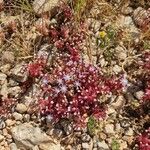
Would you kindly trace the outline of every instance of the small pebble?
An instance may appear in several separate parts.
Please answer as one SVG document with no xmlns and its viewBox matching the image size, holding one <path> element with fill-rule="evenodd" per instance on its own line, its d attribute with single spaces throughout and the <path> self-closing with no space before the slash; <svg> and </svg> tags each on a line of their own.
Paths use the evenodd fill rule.
<svg viewBox="0 0 150 150">
<path fill-rule="evenodd" d="M 9 144 L 10 150 L 18 150 L 18 149 L 15 143 L 11 143 L 10 146 Z"/>
<path fill-rule="evenodd" d="M 6 123 L 1 119 L 0 120 L 0 129 L 4 129 L 6 127 Z"/>
<path fill-rule="evenodd" d="M 5 121 L 7 126 L 13 126 L 15 123 L 15 121 L 10 119 L 8 119 Z"/>
<path fill-rule="evenodd" d="M 19 120 L 20 122 L 23 118 L 24 117 L 20 114 L 16 112 L 15 113 L 14 111 L 13 116 L 17 122 Z"/>
<path fill-rule="evenodd" d="M 142 91 L 138 91 L 134 93 L 134 95 L 137 99 L 138 100 L 142 100 L 143 96 L 144 96 L 144 92 Z"/>
<path fill-rule="evenodd" d="M 27 110 L 27 109 L 26 105 L 25 105 L 21 103 L 19 103 L 18 105 L 17 103 L 16 110 L 16 111 L 22 114 L 26 112 Z"/>
<path fill-rule="evenodd" d="M 89 149 L 89 144 L 87 143 L 82 143 L 82 148 L 85 149 Z"/>
<path fill-rule="evenodd" d="M 4 136 L 0 134 L 0 141 L 1 143 L 4 139 Z"/>
<path fill-rule="evenodd" d="M 105 132 L 108 134 L 115 134 L 114 129 L 114 125 L 112 124 L 106 124 L 105 127 Z"/>
<path fill-rule="evenodd" d="M 88 142 L 92 139 L 91 138 L 88 134 L 85 133 L 81 135 L 81 138 L 83 142 Z"/>
</svg>

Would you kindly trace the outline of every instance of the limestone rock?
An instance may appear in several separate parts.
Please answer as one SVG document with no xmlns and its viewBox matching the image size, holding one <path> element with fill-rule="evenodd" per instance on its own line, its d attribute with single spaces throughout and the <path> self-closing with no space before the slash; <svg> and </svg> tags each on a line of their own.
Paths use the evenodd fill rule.
<svg viewBox="0 0 150 150">
<path fill-rule="evenodd" d="M 52 139 L 44 133 L 42 132 L 40 128 L 36 127 L 34 127 L 30 124 L 29 123 L 25 123 L 20 125 L 14 127 L 14 128 L 11 129 L 12 136 L 15 141 L 15 142 L 17 146 L 17 148 L 25 148 L 27 150 L 32 148 L 37 145 L 39 145 L 40 149 L 43 150 L 60 150 L 60 145 L 53 141 L 55 140 Z"/>
<path fill-rule="evenodd" d="M 11 70 L 11 74 L 14 79 L 19 82 L 25 82 L 27 80 L 28 76 L 27 70 L 26 72 L 25 69 L 25 64 L 21 63 L 22 64 L 18 64 Z"/>
<path fill-rule="evenodd" d="M 18 111 L 20 113 L 24 113 L 28 110 L 27 109 L 26 105 L 25 105 L 21 103 L 19 105 L 18 103 L 16 107 L 16 111 Z"/>
<path fill-rule="evenodd" d="M 2 142 L 4 138 L 4 136 L 0 134 L 0 142 Z"/>
<path fill-rule="evenodd" d="M 14 86 L 16 87 L 12 87 L 8 89 L 8 93 L 12 96 L 16 97 L 20 96 L 18 95 L 21 94 L 21 90 L 22 91 L 20 86 Z"/>
<path fill-rule="evenodd" d="M 109 150 L 109 148 L 107 144 L 106 145 L 105 141 L 101 141 L 103 142 L 98 142 L 98 148 L 102 150 Z"/>
<path fill-rule="evenodd" d="M 14 53 L 13 52 L 5 51 L 4 53 L 3 51 L 2 57 L 2 61 L 8 63 L 14 63 L 15 57 L 14 58 Z"/>
<path fill-rule="evenodd" d="M 3 119 L 0 119 L 0 130 L 5 128 L 6 126 L 6 124 Z"/>
<path fill-rule="evenodd" d="M 43 13 L 52 11 L 52 9 L 54 9 L 57 5 L 58 7 L 58 4 L 59 0 L 34 0 L 33 5 L 33 9 L 35 12 L 35 13 L 39 15 L 39 14 L 43 14 Z"/>
<path fill-rule="evenodd" d="M 5 81 L 7 77 L 4 73 L 0 73 L 0 85 L 4 84 Z"/>
<path fill-rule="evenodd" d="M 10 149 L 11 150 L 18 150 L 16 144 L 14 143 L 12 143 L 9 145 Z"/>
<path fill-rule="evenodd" d="M 138 8 L 134 10 L 133 17 L 133 19 L 136 25 L 137 25 L 141 28 L 144 28 L 147 29 L 145 28 L 149 29 L 150 23 L 150 8 L 146 10 L 144 8 L 140 7 L 138 7 Z"/>
<path fill-rule="evenodd" d="M 105 127 L 105 132 L 108 134 L 115 134 L 114 127 L 114 125 L 112 124 L 107 124 Z"/>
</svg>

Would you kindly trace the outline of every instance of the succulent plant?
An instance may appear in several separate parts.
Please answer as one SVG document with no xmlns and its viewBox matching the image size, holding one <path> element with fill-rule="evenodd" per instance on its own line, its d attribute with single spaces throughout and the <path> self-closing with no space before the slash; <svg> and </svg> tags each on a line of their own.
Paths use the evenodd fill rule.
<svg viewBox="0 0 150 150">
<path fill-rule="evenodd" d="M 149 150 L 150 148 L 150 128 L 146 130 L 144 131 L 146 132 L 144 132 L 140 135 L 137 137 L 137 139 L 139 146 L 139 150 Z"/>
</svg>

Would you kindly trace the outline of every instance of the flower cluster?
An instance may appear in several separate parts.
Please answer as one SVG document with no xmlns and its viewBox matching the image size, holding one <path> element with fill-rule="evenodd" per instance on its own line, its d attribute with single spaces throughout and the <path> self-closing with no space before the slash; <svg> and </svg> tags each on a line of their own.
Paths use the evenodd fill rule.
<svg viewBox="0 0 150 150">
<path fill-rule="evenodd" d="M 141 64 L 143 69 L 145 84 L 145 90 L 144 88 L 145 93 L 143 97 L 144 102 L 148 102 L 149 99 L 150 101 L 150 53 L 148 52 L 147 52 L 143 54 Z"/>
<path fill-rule="evenodd" d="M 41 91 L 39 101 L 40 111 L 42 115 L 51 116 L 52 121 L 58 121 L 62 118 L 66 118 L 71 119 L 76 123 L 81 123 L 78 125 L 84 124 L 87 117 L 92 115 L 97 118 L 105 117 L 105 109 L 100 103 L 99 96 L 106 94 L 112 94 L 112 93 L 120 90 L 122 86 L 121 81 L 118 79 L 112 78 L 108 78 L 104 77 L 97 67 L 86 63 L 81 59 L 77 61 L 68 57 L 66 58 L 61 58 L 58 67 L 54 68 L 51 73 L 44 73 L 44 67 L 42 71 L 41 65 L 37 66 L 37 62 L 29 65 L 29 70 L 30 74 L 34 77 L 39 77 L 37 76 L 40 72 L 41 84 Z"/>
<path fill-rule="evenodd" d="M 60 11 L 58 16 L 56 19 L 58 23 L 57 25 L 52 25 L 50 28 L 50 34 L 51 40 L 58 49 L 62 51 L 61 52 L 65 51 L 70 53 L 72 57 L 78 59 L 79 53 L 80 49 L 81 51 L 81 46 L 83 39 L 84 41 L 85 35 L 83 29 L 84 29 L 83 24 L 80 24 L 80 27 L 74 24 L 73 19 L 74 17 L 71 8 L 68 6 L 64 6 L 64 5 L 60 7 L 59 11 Z"/>
<path fill-rule="evenodd" d="M 34 78 L 40 76 L 41 75 L 44 68 L 46 64 L 44 63 L 46 63 L 45 60 L 41 59 L 43 58 L 38 58 L 35 62 L 28 65 L 28 68 L 29 76 Z"/>
<path fill-rule="evenodd" d="M 66 52 L 70 54 L 72 58 L 77 59 L 79 59 L 79 51 L 81 50 L 83 41 L 85 38 L 84 28 L 84 24 L 82 23 L 78 25 L 74 22 L 74 16 L 72 12 L 72 10 L 69 5 L 62 4 L 58 9 L 58 10 L 56 17 L 55 15 L 56 23 L 50 24 L 47 23 L 49 22 L 44 19 L 41 20 L 43 20 L 41 24 L 36 26 L 38 31 L 42 33 L 43 35 L 47 35 L 49 38 L 50 43 L 54 44 L 54 45 L 61 53 Z"/>
<path fill-rule="evenodd" d="M 139 150 L 149 150 L 150 148 L 150 128 L 148 129 L 143 133 L 139 136 L 138 136 L 137 140 L 139 145 Z"/>
<path fill-rule="evenodd" d="M 59 57 L 52 68 L 46 69 L 47 68 L 46 64 L 41 58 L 36 60 L 28 66 L 28 70 L 30 77 L 34 78 L 38 78 L 39 83 L 41 87 L 38 97 L 39 101 L 39 107 L 41 115 L 47 116 L 50 119 L 56 122 L 63 118 L 67 118 L 72 120 L 76 124 L 81 126 L 85 125 L 86 121 L 89 116 L 93 116 L 96 118 L 103 118 L 105 115 L 105 109 L 102 105 L 99 97 L 105 94 L 110 95 L 115 92 L 119 92 L 123 85 L 120 78 L 112 77 L 107 77 L 103 75 L 99 68 L 91 64 L 85 63 L 80 54 L 85 37 L 84 26 L 83 22 L 80 25 L 80 27 L 75 23 L 73 14 L 71 8 L 67 5 L 62 4 L 58 9 L 58 12 L 55 18 L 56 23 L 50 23 L 48 26 L 48 21 L 44 21 L 44 31 L 43 29 L 43 25 L 41 26 L 42 28 L 38 28 L 40 32 L 43 30 L 43 35 L 47 35 L 49 42 L 57 48 Z"/>
<path fill-rule="evenodd" d="M 3 99 L 0 99 L 0 117 L 3 117 L 1 116 L 6 117 L 7 117 L 7 116 L 11 111 L 15 103 L 15 100 L 11 98 L 7 98 Z"/>
</svg>

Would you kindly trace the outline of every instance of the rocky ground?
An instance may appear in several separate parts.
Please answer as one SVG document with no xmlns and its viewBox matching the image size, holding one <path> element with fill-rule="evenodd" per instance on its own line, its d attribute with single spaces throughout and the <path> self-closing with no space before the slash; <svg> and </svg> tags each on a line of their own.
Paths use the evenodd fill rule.
<svg viewBox="0 0 150 150">
<path fill-rule="evenodd" d="M 77 38 L 82 57 L 84 61 L 100 68 L 102 72 L 108 76 L 122 77 L 121 82 L 123 86 L 122 91 L 111 95 L 102 95 L 98 98 L 106 108 L 106 114 L 102 119 L 98 120 L 91 116 L 87 116 L 88 120 L 83 128 L 74 128 L 74 123 L 67 119 L 61 118 L 58 122 L 52 123 L 50 115 L 41 115 L 38 105 L 38 99 L 42 97 L 41 93 L 43 84 L 42 83 L 40 74 L 43 70 L 39 67 L 41 64 L 30 66 L 35 61 L 42 55 L 46 60 L 46 67 L 47 74 L 57 67 L 61 62 L 62 55 L 67 55 L 68 52 L 59 52 L 57 47 L 57 43 L 54 42 L 56 34 L 50 27 L 59 24 L 56 20 L 60 17 L 58 14 L 61 4 L 59 0 L 8 0 L 0 0 L 0 150 L 80 150 L 150 150 L 150 142 L 149 133 L 147 139 L 145 138 L 139 141 L 137 139 L 144 131 L 147 132 L 150 126 L 150 95 L 146 89 L 150 85 L 146 85 L 150 77 L 150 46 L 150 1 L 142 0 L 127 0 L 123 1 L 119 0 L 93 0 L 82 1 L 78 0 L 65 2 L 71 8 L 75 15 L 73 22 L 70 23 L 71 32 L 78 32 L 81 26 L 84 32 L 79 32 L 79 37 Z M 138 64 L 147 62 L 146 67 L 149 71 L 146 71 Z M 63 13 L 69 18 L 70 12 L 65 8 Z M 64 36 L 70 31 L 65 28 Z M 143 102 L 145 95 L 149 97 Z M 63 41 L 64 39 L 60 37 L 59 42 Z M 76 51 L 74 51 L 73 56 L 76 56 Z M 30 78 L 31 73 L 35 78 Z M 48 36 L 55 37 L 52 40 Z M 64 93 L 66 89 L 62 89 Z M 146 143 L 146 146 L 141 145 Z M 61 47 L 60 43 L 58 45 Z"/>
</svg>

